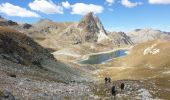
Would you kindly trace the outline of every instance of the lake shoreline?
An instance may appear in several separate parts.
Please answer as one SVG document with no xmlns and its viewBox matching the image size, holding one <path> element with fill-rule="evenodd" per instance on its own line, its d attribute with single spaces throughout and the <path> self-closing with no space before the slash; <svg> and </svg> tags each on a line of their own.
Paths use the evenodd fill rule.
<svg viewBox="0 0 170 100">
<path fill-rule="evenodd" d="M 122 57 L 121 56 L 129 54 L 129 52 L 132 47 L 128 48 L 118 48 L 113 50 L 102 52 L 94 53 L 86 55 L 85 54 L 82 58 L 81 56 L 81 59 L 77 61 L 79 64 L 88 64 L 88 60 L 89 62 L 89 64 L 100 64 L 107 62 L 109 62 L 109 61 L 118 57 Z M 96 58 L 97 57 L 93 58 L 94 56 L 98 56 L 97 60 Z M 116 54 L 117 52 L 121 54 L 118 55 Z M 113 56 L 113 54 L 114 53 L 117 55 Z M 93 62 L 94 59 L 94 63 Z M 104 56 L 105 55 L 107 56 Z M 111 56 L 108 56 L 109 55 Z"/>
<path fill-rule="evenodd" d="M 130 51 L 133 47 L 132 45 L 131 47 L 119 48 L 114 49 L 112 50 L 100 52 L 96 53 L 92 53 L 84 55 L 81 57 L 81 60 L 86 60 L 91 56 L 102 54 L 105 54 L 117 51 L 118 50 L 126 50 Z"/>
</svg>

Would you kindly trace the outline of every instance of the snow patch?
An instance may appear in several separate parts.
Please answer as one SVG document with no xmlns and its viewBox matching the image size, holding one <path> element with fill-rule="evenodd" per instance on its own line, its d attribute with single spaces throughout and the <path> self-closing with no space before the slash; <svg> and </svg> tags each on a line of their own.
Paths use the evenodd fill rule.
<svg viewBox="0 0 170 100">
<path fill-rule="evenodd" d="M 144 50 L 143 55 L 147 55 L 150 54 L 154 55 L 160 52 L 160 49 L 154 47 L 158 44 L 153 44 L 152 46 L 147 48 Z"/>
<path fill-rule="evenodd" d="M 59 51 L 51 53 L 55 56 L 56 55 L 62 55 L 74 57 L 78 57 L 82 56 L 78 54 L 70 51 L 65 50 L 63 51 Z"/>
<path fill-rule="evenodd" d="M 108 39 L 108 35 L 107 37 L 106 34 L 104 32 L 100 31 L 98 35 L 98 42 L 99 42 L 105 39 Z"/>
<path fill-rule="evenodd" d="M 130 54 L 130 51 L 125 51 L 126 54 Z"/>
<path fill-rule="evenodd" d="M 170 71 L 166 71 L 164 72 L 162 73 L 164 74 L 170 74 Z"/>
<path fill-rule="evenodd" d="M 83 60 L 88 60 L 89 58 L 89 56 L 87 55 L 85 55 L 80 58 Z"/>
</svg>

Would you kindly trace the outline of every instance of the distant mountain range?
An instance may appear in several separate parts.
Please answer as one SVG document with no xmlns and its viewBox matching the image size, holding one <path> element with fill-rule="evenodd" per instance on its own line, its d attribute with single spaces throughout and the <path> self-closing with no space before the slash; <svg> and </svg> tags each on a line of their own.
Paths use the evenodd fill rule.
<svg viewBox="0 0 170 100">
<path fill-rule="evenodd" d="M 159 30 L 147 29 L 137 29 L 133 31 L 126 34 L 131 38 L 131 40 L 135 43 L 141 43 L 154 40 L 159 39 L 164 40 L 168 40 L 169 42 L 170 38 L 170 32 L 164 32 Z"/>
<path fill-rule="evenodd" d="M 14 29 L 24 33 L 47 48 L 57 49 L 62 48 L 65 46 L 81 44 L 86 42 L 93 43 L 102 43 L 102 41 L 106 41 L 110 43 L 113 43 L 113 45 L 116 45 L 117 43 L 122 44 L 132 44 L 132 42 L 129 42 L 127 41 L 131 41 L 125 33 L 123 36 L 121 32 L 115 32 L 111 35 L 105 30 L 103 25 L 99 18 L 91 13 L 89 13 L 83 17 L 81 21 L 77 23 L 71 22 L 60 23 L 54 22 L 51 20 L 46 19 L 42 19 L 36 23 L 31 25 L 31 24 L 24 23 L 26 24 L 19 24 L 16 22 L 7 23 L 9 22 L 9 21 L 3 18 L 0 18 L 2 21 L 0 22 L 0 26 L 6 26 Z"/>
<path fill-rule="evenodd" d="M 98 43 L 116 45 L 129 45 L 136 44 L 158 39 L 166 40 L 170 40 L 170 33 L 166 32 L 163 32 L 159 30 L 147 29 L 137 29 L 133 31 L 128 33 L 120 32 L 107 32 L 102 24 L 102 23 L 99 18 L 91 13 L 89 13 L 83 17 L 78 23 L 72 22 L 68 22 L 60 23 L 51 21 L 53 20 L 43 19 L 39 20 L 37 23 L 33 24 L 29 24 L 25 23 L 26 24 L 20 24 L 16 22 L 0 17 L 0 26 L 5 26 L 19 31 L 26 34 L 27 35 L 32 38 L 43 46 L 47 48 L 50 48 L 56 50 L 74 45 L 86 43 Z"/>
</svg>

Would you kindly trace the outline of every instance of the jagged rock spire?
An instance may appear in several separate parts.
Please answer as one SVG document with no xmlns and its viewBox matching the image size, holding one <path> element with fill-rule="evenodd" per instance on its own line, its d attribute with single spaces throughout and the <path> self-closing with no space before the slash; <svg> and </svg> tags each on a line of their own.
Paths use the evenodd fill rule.
<svg viewBox="0 0 170 100">
<path fill-rule="evenodd" d="M 91 42 L 96 42 L 101 40 L 107 37 L 106 34 L 107 36 L 107 34 L 100 20 L 97 16 L 93 16 L 95 15 L 91 12 L 89 13 L 83 17 L 83 19 L 79 22 L 78 27 L 79 28 L 83 29 L 85 32 L 85 41 L 89 41 L 89 42 L 93 41 Z"/>
</svg>

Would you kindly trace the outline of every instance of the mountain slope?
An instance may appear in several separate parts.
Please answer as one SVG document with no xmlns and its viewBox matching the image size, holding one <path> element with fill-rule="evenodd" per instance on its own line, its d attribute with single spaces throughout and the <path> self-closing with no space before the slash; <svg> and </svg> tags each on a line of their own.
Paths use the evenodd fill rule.
<svg viewBox="0 0 170 100">
<path fill-rule="evenodd" d="M 24 64 L 24 65 L 36 63 L 37 61 L 37 63 L 43 60 L 47 58 L 49 58 L 53 59 L 53 56 L 47 52 L 44 48 L 40 46 L 36 43 L 30 38 L 29 38 L 24 34 L 17 32 L 17 31 L 2 27 L 0 27 L 0 37 L 1 43 L 0 41 L 1 49 L 1 55 L 3 55 L 3 57 L 10 56 L 9 59 L 16 61 L 16 63 Z M 43 57 L 44 59 L 42 59 Z"/>
<path fill-rule="evenodd" d="M 103 68 L 97 75 L 101 78 L 102 76 L 102 79 L 107 76 L 109 76 L 114 80 L 124 80 L 125 84 L 127 84 L 126 80 L 137 80 L 144 83 L 143 84 L 149 89 L 149 92 L 153 94 L 155 98 L 168 99 L 169 99 L 169 90 L 170 86 L 169 82 L 170 78 L 170 55 L 169 57 L 170 51 L 170 43 L 169 41 L 159 40 L 153 40 L 155 41 L 151 41 L 139 44 L 134 46 L 130 51 L 129 55 L 115 59 L 111 62 L 100 66 Z M 133 90 L 134 88 L 134 82 L 133 84 Z"/>
<path fill-rule="evenodd" d="M 106 39 L 101 42 L 103 44 L 109 45 L 113 44 L 111 45 L 120 46 L 118 47 L 128 45 L 133 45 L 133 41 L 132 43 L 130 36 L 129 38 L 124 32 L 111 32 L 109 33 L 108 34 L 108 39 Z"/>
<path fill-rule="evenodd" d="M 118 59 L 114 59 L 112 62 L 105 65 L 103 66 L 109 66 L 113 68 L 113 70 L 109 70 L 112 71 L 116 72 L 114 73 L 109 72 L 107 73 L 114 74 L 115 75 L 113 75 L 115 79 L 120 78 L 118 79 L 123 78 L 127 79 L 128 78 L 137 79 L 160 77 L 156 75 L 163 75 L 164 72 L 166 72 L 170 71 L 170 64 L 169 59 L 170 61 L 170 56 L 168 55 L 170 52 L 170 42 L 166 41 L 158 40 L 153 40 L 155 41 L 151 41 L 147 42 L 137 45 L 131 49 L 130 54 L 124 57 Z M 114 70 L 115 67 L 116 70 Z M 117 69 L 117 73 L 116 71 Z"/>
<path fill-rule="evenodd" d="M 8 62 L 4 65 L 10 65 L 8 64 L 13 63 L 17 66 L 26 66 L 30 69 L 34 68 L 35 67 L 39 69 L 39 71 L 46 70 L 46 74 L 55 73 L 53 76 L 49 76 L 61 81 L 67 81 L 74 80 L 77 76 L 77 78 L 81 77 L 80 72 L 80 71 L 70 67 L 73 67 L 68 65 L 67 65 L 59 61 L 56 61 L 52 55 L 45 49 L 41 46 L 39 45 L 30 38 L 24 34 L 14 30 L 8 28 L 2 27 L 0 27 L 0 60 Z M 12 65 L 11 67 L 13 67 Z"/>
<path fill-rule="evenodd" d="M 159 68 L 159 67 L 161 68 L 162 66 L 162 68 L 170 65 L 169 58 L 170 60 L 170 56 L 168 54 L 170 53 L 169 49 L 170 51 L 170 44 L 169 46 L 170 42 L 169 41 L 159 40 L 153 40 L 155 41 L 151 41 L 140 44 L 134 47 L 131 52 L 129 56 L 128 57 L 132 58 L 125 61 L 128 62 L 129 67 L 130 66 L 140 66 L 155 67 Z"/>
</svg>

